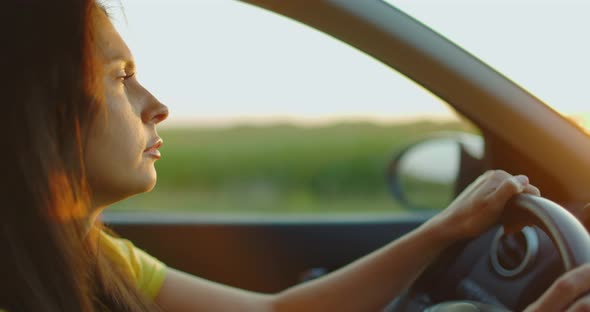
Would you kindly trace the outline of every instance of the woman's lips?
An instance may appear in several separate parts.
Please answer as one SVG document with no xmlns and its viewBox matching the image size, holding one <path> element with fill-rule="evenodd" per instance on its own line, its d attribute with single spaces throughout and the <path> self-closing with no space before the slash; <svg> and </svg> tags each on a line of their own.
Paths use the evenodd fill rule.
<svg viewBox="0 0 590 312">
<path fill-rule="evenodd" d="M 144 153 L 157 159 L 161 158 L 161 154 L 159 150 L 151 148 L 144 152 Z"/>
<path fill-rule="evenodd" d="M 164 142 L 160 139 L 158 139 L 153 145 L 145 150 L 144 153 L 148 155 L 157 159 L 161 158 L 161 154 L 159 150 L 158 149 L 163 143 Z"/>
</svg>

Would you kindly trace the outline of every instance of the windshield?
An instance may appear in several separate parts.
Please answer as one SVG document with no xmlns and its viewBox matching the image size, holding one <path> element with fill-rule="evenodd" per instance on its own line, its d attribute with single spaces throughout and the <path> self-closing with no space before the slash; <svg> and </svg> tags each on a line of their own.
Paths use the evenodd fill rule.
<svg viewBox="0 0 590 312">
<path fill-rule="evenodd" d="M 477 0 L 447 0 L 443 1 L 423 0 L 385 0 L 433 29 L 465 49 L 529 91 L 562 114 L 579 122 L 587 128 L 590 127 L 590 114 L 587 106 L 590 101 L 587 75 L 590 69 L 590 44 L 588 39 L 590 3 L 583 0 Z"/>
</svg>

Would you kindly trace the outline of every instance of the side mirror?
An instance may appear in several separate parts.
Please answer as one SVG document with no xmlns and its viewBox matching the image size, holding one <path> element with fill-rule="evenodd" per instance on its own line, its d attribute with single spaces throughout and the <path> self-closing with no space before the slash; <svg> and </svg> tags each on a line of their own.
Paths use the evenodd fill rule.
<svg viewBox="0 0 590 312">
<path fill-rule="evenodd" d="M 388 182 L 393 196 L 407 208 L 418 209 L 443 209 L 468 185 L 484 171 L 483 161 L 484 149 L 484 142 L 482 136 L 458 132 L 450 132 L 428 137 L 407 146 L 395 155 L 388 169 Z"/>
</svg>

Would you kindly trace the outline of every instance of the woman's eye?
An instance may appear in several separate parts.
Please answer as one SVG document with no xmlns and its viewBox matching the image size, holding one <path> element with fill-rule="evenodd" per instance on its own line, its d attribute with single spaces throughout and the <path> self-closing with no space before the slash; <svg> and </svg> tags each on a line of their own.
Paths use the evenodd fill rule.
<svg viewBox="0 0 590 312">
<path fill-rule="evenodd" d="M 136 73 L 126 74 L 127 73 L 120 75 L 119 74 L 118 79 L 119 79 L 123 82 L 128 79 L 133 77 L 135 74 Z"/>
</svg>

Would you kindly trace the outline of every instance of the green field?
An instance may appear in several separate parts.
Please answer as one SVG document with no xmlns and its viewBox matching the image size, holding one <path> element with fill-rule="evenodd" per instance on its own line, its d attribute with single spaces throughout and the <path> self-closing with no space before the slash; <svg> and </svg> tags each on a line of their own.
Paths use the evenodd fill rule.
<svg viewBox="0 0 590 312">
<path fill-rule="evenodd" d="M 249 126 L 211 129 L 195 128 L 172 128 L 159 131 L 166 144 L 161 148 L 163 158 L 157 162 L 158 184 L 152 192 L 133 197 L 112 206 L 113 211 L 185 211 L 220 213 L 303 213 L 352 212 L 384 212 L 399 211 L 400 207 L 389 193 L 385 177 L 385 170 L 393 155 L 406 144 L 433 132 L 456 130 L 469 131 L 464 124 L 421 122 L 418 123 L 383 126 L 367 123 L 346 123 L 320 127 L 300 127 L 285 125 L 263 126 L 259 127 Z"/>
</svg>

